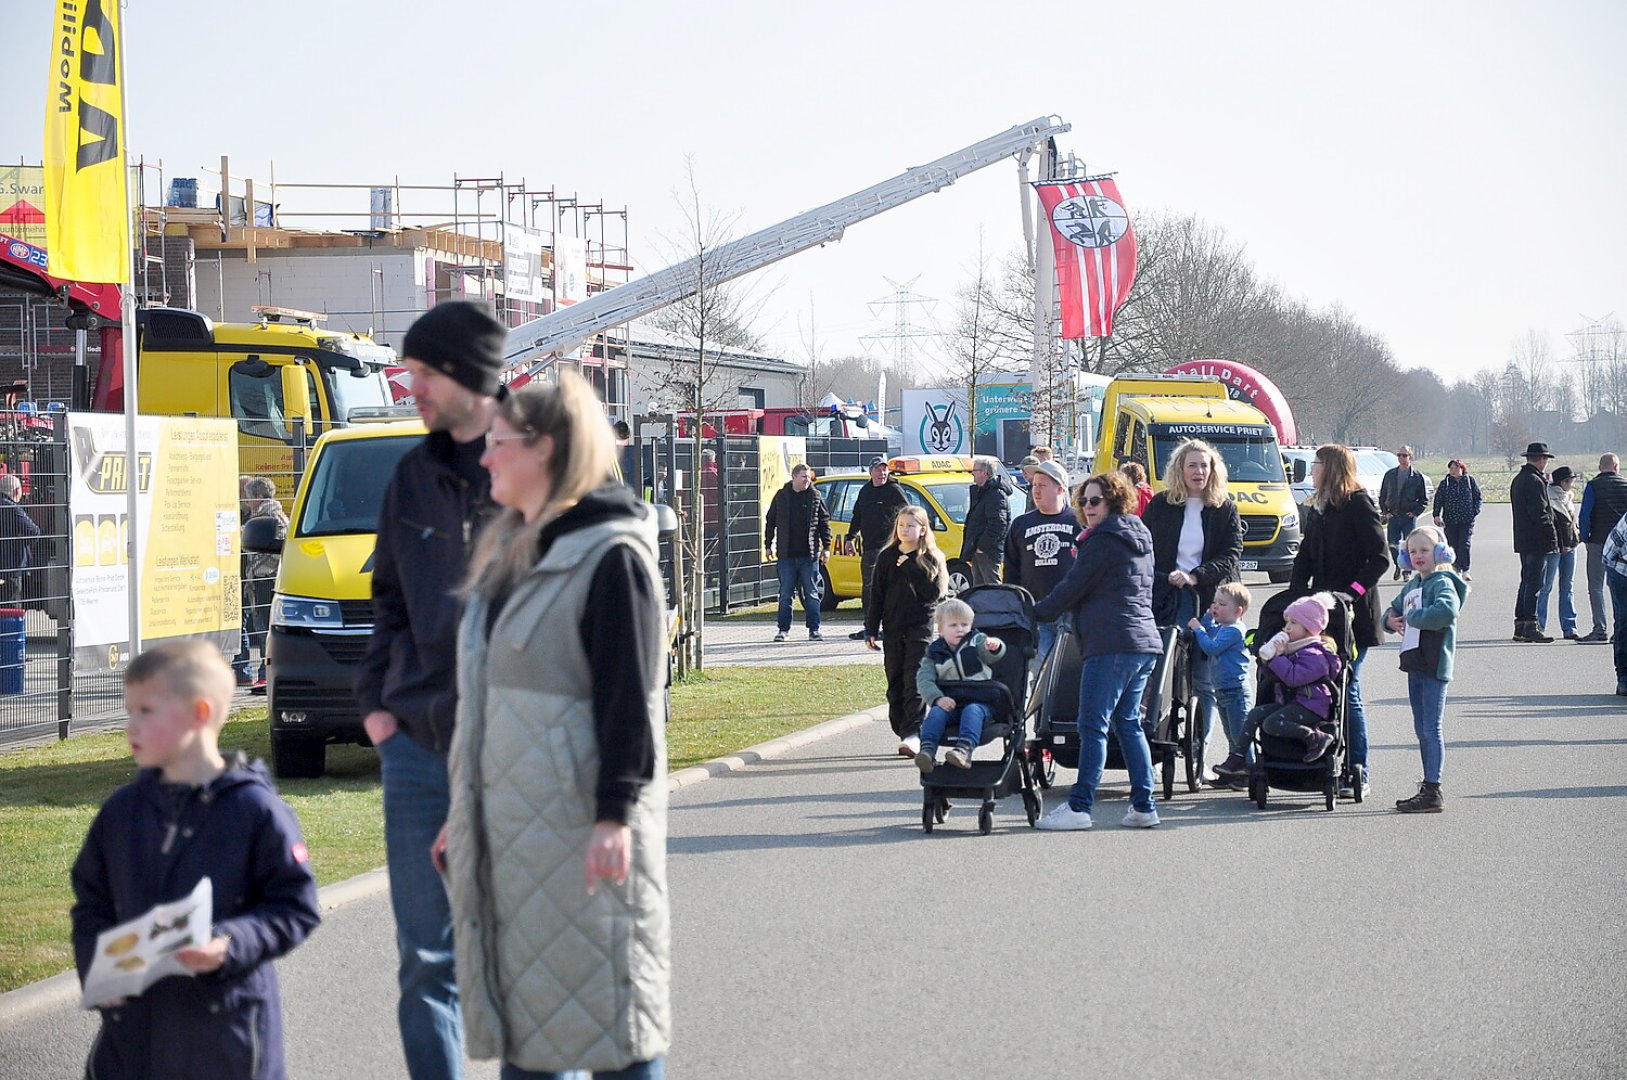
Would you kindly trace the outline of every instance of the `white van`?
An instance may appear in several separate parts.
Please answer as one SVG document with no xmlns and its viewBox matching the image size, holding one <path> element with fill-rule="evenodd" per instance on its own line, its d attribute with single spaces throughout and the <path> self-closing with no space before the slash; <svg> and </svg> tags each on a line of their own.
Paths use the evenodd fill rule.
<svg viewBox="0 0 1627 1080">
<path fill-rule="evenodd" d="M 1383 475 L 1398 464 L 1398 460 L 1393 453 L 1370 446 L 1350 447 L 1355 459 L 1358 479 L 1376 506 Z M 1295 503 L 1303 505 L 1314 494 L 1310 471 L 1316 447 L 1284 447 L 1282 453 Z"/>
</svg>

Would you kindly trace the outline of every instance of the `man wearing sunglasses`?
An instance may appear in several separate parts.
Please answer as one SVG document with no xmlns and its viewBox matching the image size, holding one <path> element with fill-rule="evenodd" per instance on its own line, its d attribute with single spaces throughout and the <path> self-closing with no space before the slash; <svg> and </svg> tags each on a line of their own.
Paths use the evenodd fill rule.
<svg viewBox="0 0 1627 1080">
<path fill-rule="evenodd" d="M 1415 529 L 1417 517 L 1428 508 L 1430 495 L 1430 484 L 1425 476 L 1412 467 L 1413 453 L 1411 447 L 1403 445 L 1395 452 L 1399 464 L 1385 473 L 1380 485 L 1379 506 L 1382 520 L 1387 523 L 1387 539 L 1392 557 L 1396 562 L 1392 580 L 1401 580 L 1411 573 L 1400 568 L 1398 554 L 1407 536 Z"/>
</svg>

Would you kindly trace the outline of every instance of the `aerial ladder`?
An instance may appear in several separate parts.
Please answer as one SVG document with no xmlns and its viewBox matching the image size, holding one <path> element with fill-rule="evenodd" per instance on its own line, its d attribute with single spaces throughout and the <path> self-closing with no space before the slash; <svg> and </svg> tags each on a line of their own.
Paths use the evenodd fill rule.
<svg viewBox="0 0 1627 1080">
<path fill-rule="evenodd" d="M 567 352 L 594 335 L 688 298 L 697 292 L 753 272 L 812 247 L 841 239 L 847 227 L 953 184 L 959 178 L 1010 157 L 1027 154 L 1072 127 L 1052 115 L 1025 123 L 819 208 L 811 210 L 634 281 L 616 287 L 510 329 L 505 352 L 506 365 L 519 376 L 536 377 L 558 354 Z"/>
</svg>

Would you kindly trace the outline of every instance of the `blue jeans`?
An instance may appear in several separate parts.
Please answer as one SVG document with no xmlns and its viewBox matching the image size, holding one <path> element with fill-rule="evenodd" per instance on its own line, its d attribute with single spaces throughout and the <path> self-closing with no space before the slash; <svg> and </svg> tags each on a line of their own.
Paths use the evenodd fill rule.
<svg viewBox="0 0 1627 1080">
<path fill-rule="evenodd" d="M 775 560 L 779 585 L 778 630 L 782 633 L 788 632 L 791 626 L 793 593 L 800 591 L 807 629 L 811 632 L 820 630 L 822 587 L 818 559 L 813 557 L 783 557 Z"/>
<path fill-rule="evenodd" d="M 1068 801 L 1074 811 L 1090 813 L 1105 764 L 1107 736 L 1110 722 L 1115 732 L 1130 776 L 1132 807 L 1140 812 L 1152 812 L 1154 775 L 1150 752 L 1141 724 L 1141 705 L 1147 682 L 1158 658 L 1155 654 L 1123 653 L 1085 657 L 1081 670 L 1077 726 L 1080 742 L 1078 774 Z"/>
<path fill-rule="evenodd" d="M 397 926 L 399 999 L 398 1016 L 408 1073 L 412 1080 L 437 1080 L 462 1076 L 462 1025 L 453 959 L 453 925 L 448 897 L 441 877 L 429 858 L 429 849 L 448 817 L 449 791 L 446 756 L 417 744 L 403 729 L 377 746 L 381 761 L 387 859 L 392 907 Z"/>
<path fill-rule="evenodd" d="M 1546 555 L 1541 586 L 1538 593 L 1536 613 L 1539 629 L 1545 630 L 1550 596 L 1557 577 L 1559 585 L 1558 605 L 1561 631 L 1566 634 L 1575 633 L 1577 629 L 1577 617 L 1574 605 L 1573 586 L 1575 563 L 1575 549 L 1565 552 L 1553 552 Z"/>
<path fill-rule="evenodd" d="M 1252 743 L 1240 747 L 1246 717 L 1252 706 L 1252 695 L 1246 684 L 1241 686 L 1222 687 L 1214 689 L 1214 694 L 1230 753 L 1242 754 L 1246 758 L 1252 755 Z"/>
<path fill-rule="evenodd" d="M 1433 677 L 1416 673 L 1408 673 L 1408 692 L 1422 760 L 1425 782 L 1439 784 L 1444 754 L 1442 722 L 1448 682 Z"/>
<path fill-rule="evenodd" d="M 505 1061 L 500 1073 L 500 1080 L 582 1080 L 590 1075 L 596 1080 L 664 1080 L 664 1059 L 656 1058 L 649 1062 L 635 1063 L 615 1071 L 595 1071 L 590 1074 L 584 1071 L 558 1072 L 547 1072 L 526 1070 Z"/>
<path fill-rule="evenodd" d="M 1416 525 L 1416 516 L 1392 516 L 1387 525 L 1387 538 L 1391 556 L 1397 567 L 1400 565 L 1399 556 L 1404 547 L 1406 536 L 1412 532 Z"/>
<path fill-rule="evenodd" d="M 1627 680 L 1627 577 L 1612 570 L 1606 569 L 1606 583 L 1612 602 L 1614 626 L 1612 638 L 1614 667 L 1618 680 Z"/>
<path fill-rule="evenodd" d="M 989 708 L 979 703 L 971 702 L 950 711 L 934 705 L 928 710 L 920 732 L 922 750 L 929 752 L 941 745 L 948 722 L 958 716 L 959 734 L 957 744 L 970 751 L 979 745 L 982 731 L 991 715 Z"/>
<path fill-rule="evenodd" d="M 1351 765 L 1361 765 L 1366 776 L 1370 779 L 1372 771 L 1368 765 L 1368 741 L 1366 720 L 1359 675 L 1366 653 L 1366 649 L 1359 649 L 1355 660 L 1350 664 L 1346 698 L 1349 735 L 1348 760 Z"/>
</svg>

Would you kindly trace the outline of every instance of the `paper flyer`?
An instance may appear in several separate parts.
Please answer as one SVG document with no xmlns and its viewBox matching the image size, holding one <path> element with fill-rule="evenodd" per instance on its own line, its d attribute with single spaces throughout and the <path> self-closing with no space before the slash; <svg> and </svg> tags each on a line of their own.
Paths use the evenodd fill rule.
<svg viewBox="0 0 1627 1080">
<path fill-rule="evenodd" d="M 1406 651 L 1418 648 L 1420 640 L 1420 630 L 1410 622 L 1406 622 L 1404 628 L 1401 644 L 1400 651 Z M 1415 589 L 1407 595 L 1403 603 L 1402 619 L 1421 606 L 1422 598 L 1422 589 Z"/>
<path fill-rule="evenodd" d="M 173 955 L 180 950 L 206 944 L 212 931 L 212 882 L 205 876 L 187 898 L 155 906 L 143 915 L 99 934 L 94 958 L 86 977 L 80 1003 L 83 1010 L 111 1000 L 138 996 L 154 983 L 169 975 L 191 975 Z"/>
</svg>

